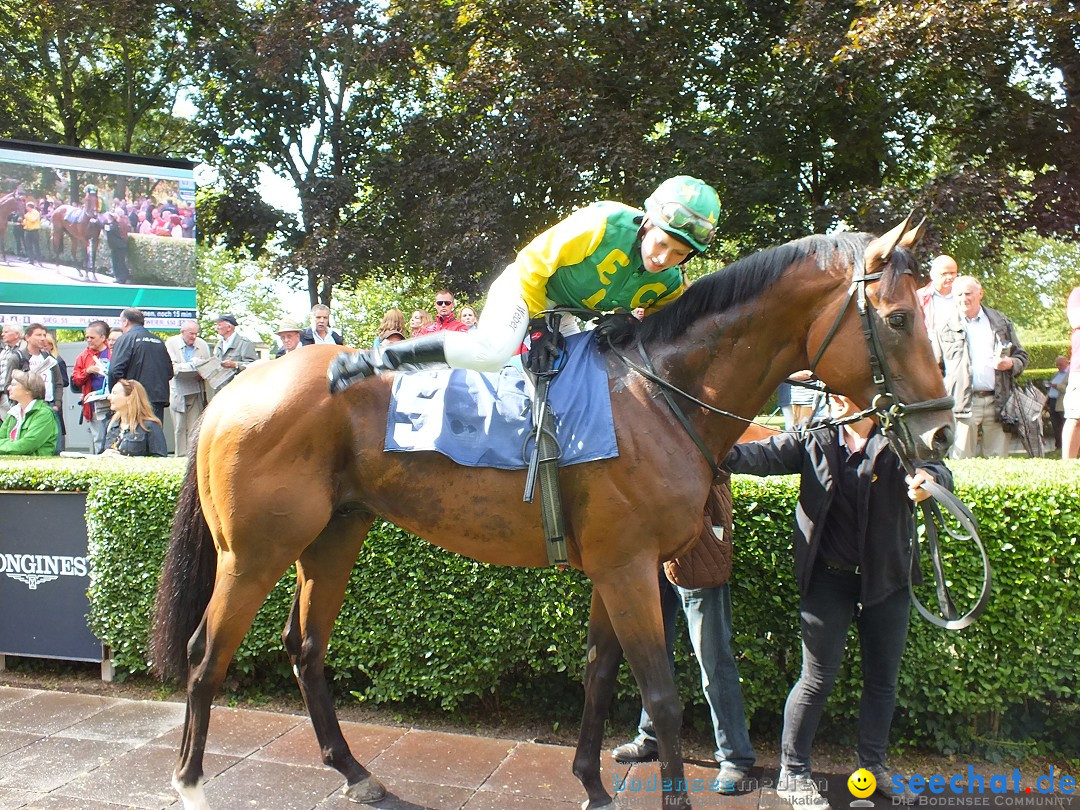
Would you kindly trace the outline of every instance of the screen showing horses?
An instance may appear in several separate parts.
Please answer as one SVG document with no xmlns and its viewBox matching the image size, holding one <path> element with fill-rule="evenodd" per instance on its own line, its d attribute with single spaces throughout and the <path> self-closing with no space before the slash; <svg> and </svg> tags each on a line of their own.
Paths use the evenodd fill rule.
<svg viewBox="0 0 1080 810">
<path fill-rule="evenodd" d="M 197 226 L 193 164 L 185 160 L 164 159 L 0 139 L 0 321 L 82 329 L 90 319 L 115 317 L 125 306 L 141 308 L 151 329 L 178 329 L 181 321 L 195 316 L 195 235 Z"/>
</svg>

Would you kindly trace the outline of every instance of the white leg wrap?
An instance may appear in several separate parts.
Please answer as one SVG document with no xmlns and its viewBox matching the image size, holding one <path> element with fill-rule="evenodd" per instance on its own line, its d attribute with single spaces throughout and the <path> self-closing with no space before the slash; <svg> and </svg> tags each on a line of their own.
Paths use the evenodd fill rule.
<svg viewBox="0 0 1080 810">
<path fill-rule="evenodd" d="M 206 799 L 204 789 L 204 780 L 200 779 L 196 785 L 188 787 L 181 784 L 174 775 L 172 781 L 172 785 L 180 797 L 183 806 L 183 810 L 210 810 L 209 805 Z"/>
</svg>

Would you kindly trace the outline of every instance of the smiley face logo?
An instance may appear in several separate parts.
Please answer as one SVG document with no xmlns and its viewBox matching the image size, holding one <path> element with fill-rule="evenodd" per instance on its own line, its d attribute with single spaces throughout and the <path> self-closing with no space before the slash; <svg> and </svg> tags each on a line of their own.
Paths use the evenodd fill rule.
<svg viewBox="0 0 1080 810">
<path fill-rule="evenodd" d="M 865 768 L 861 768 L 849 776 L 848 783 L 849 792 L 857 798 L 863 799 L 868 797 L 873 794 L 877 787 L 874 775 Z"/>
</svg>

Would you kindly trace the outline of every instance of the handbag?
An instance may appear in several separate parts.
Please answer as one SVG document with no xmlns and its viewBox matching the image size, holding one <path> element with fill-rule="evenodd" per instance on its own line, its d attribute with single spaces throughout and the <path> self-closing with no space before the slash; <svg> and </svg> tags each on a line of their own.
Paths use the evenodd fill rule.
<svg viewBox="0 0 1080 810">
<path fill-rule="evenodd" d="M 1042 412 L 1046 402 L 1047 395 L 1030 382 L 1022 386 L 1012 384 L 1001 407 L 999 418 L 1004 429 L 1020 438 L 1030 457 L 1040 457 L 1044 455 L 1042 443 Z"/>
</svg>

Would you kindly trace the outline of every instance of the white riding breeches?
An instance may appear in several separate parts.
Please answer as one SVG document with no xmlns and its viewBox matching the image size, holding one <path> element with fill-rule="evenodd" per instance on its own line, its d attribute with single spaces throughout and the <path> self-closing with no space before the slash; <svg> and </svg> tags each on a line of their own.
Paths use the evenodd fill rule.
<svg viewBox="0 0 1080 810">
<path fill-rule="evenodd" d="M 453 368 L 464 368 L 487 372 L 499 372 L 517 352 L 527 332 L 530 319 L 528 309 L 522 294 L 519 270 L 512 263 L 492 284 L 476 329 L 469 332 L 443 332 L 446 362 Z M 564 317 L 559 331 L 566 335 L 580 331 L 576 318 Z"/>
</svg>

